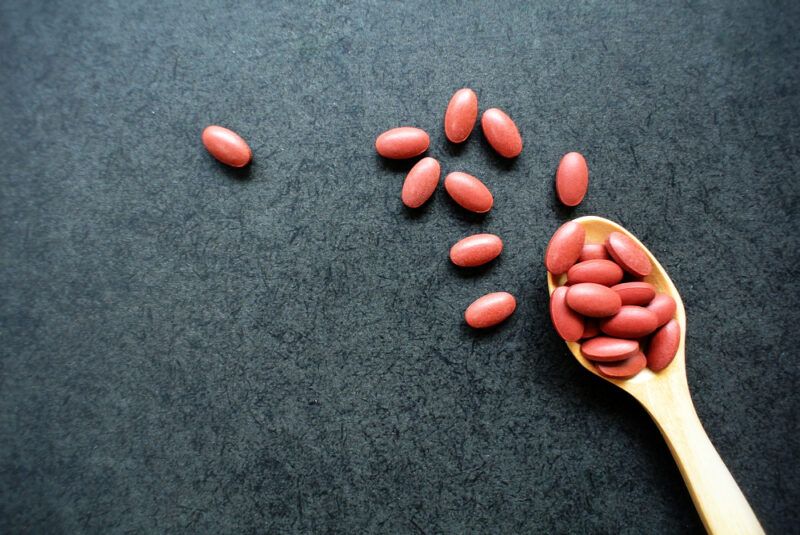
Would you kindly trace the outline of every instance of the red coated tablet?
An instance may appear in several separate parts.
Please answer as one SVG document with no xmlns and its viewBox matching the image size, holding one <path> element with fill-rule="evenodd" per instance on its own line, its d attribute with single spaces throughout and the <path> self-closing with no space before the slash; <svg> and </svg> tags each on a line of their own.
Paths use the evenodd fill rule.
<svg viewBox="0 0 800 535">
<path fill-rule="evenodd" d="M 516 307 L 516 300 L 510 293 L 504 292 L 496 292 L 482 296 L 472 303 L 465 311 L 465 320 L 468 325 L 474 328 L 486 328 L 494 326 L 506 320 L 514 311 Z"/>
<path fill-rule="evenodd" d="M 606 286 L 594 283 L 580 283 L 569 287 L 566 298 L 567 303 L 570 308 L 583 315 L 591 317 L 605 317 L 612 316 L 618 313 L 621 307 L 621 300 L 618 294 Z"/>
<path fill-rule="evenodd" d="M 582 225 L 573 221 L 569 221 L 558 228 L 549 241 L 545 254 L 545 265 L 547 270 L 554 275 L 560 275 L 567 272 L 575 263 L 580 255 L 582 250 L 585 238 L 585 230 Z"/>
<path fill-rule="evenodd" d="M 495 259 L 502 252 L 503 246 L 502 240 L 497 236 L 493 234 L 478 234 L 464 238 L 459 241 L 450 248 L 450 259 L 455 265 L 463 267 L 476 267 L 487 263 Z"/>
<path fill-rule="evenodd" d="M 399 127 L 387 131 L 379 135 L 375 143 L 376 150 L 381 156 L 392 159 L 405 159 L 414 157 L 423 153 L 428 149 L 430 142 L 429 135 L 423 130 L 413 127 Z"/>
<path fill-rule="evenodd" d="M 583 337 L 585 331 L 584 324 L 584 319 L 577 313 L 567 306 L 566 301 L 567 288 L 562 286 L 558 288 L 551 294 L 550 305 L 550 312 L 551 320 L 555 329 L 561 338 L 567 341 L 576 341 Z"/>
<path fill-rule="evenodd" d="M 653 332 L 657 327 L 658 320 L 656 314 L 644 307 L 630 305 L 626 305 L 621 307 L 615 315 L 600 322 L 600 328 L 602 332 L 613 337 L 626 338 L 638 338 L 643 337 Z"/>
<path fill-rule="evenodd" d="M 457 204 L 470 211 L 478 213 L 484 213 L 489 211 L 493 205 L 493 197 L 490 191 L 480 180 L 473 176 L 462 172 L 452 172 L 447 175 L 444 182 L 445 189 Z"/>
<path fill-rule="evenodd" d="M 647 353 L 647 364 L 650 369 L 655 372 L 661 371 L 671 363 L 677 352 L 680 342 L 680 326 L 677 321 L 673 319 L 660 328 L 651 338 Z"/>
<path fill-rule="evenodd" d="M 646 305 L 652 301 L 656 293 L 655 289 L 651 284 L 644 282 L 627 282 L 612 286 L 612 289 L 620 295 L 623 305 Z"/>
<path fill-rule="evenodd" d="M 620 282 L 623 277 L 623 271 L 614 261 L 598 259 L 575 263 L 567 272 L 567 284 L 574 284 L 586 282 L 591 282 L 607 286 L 612 286 Z"/>
<path fill-rule="evenodd" d="M 578 260 L 581 262 L 589 260 L 600 259 L 608 259 L 610 258 L 607 252 L 606 248 L 604 244 L 585 244 L 583 247 Z"/>
<path fill-rule="evenodd" d="M 445 133 L 448 140 L 455 143 L 460 143 L 466 140 L 472 131 L 478 115 L 478 99 L 476 93 L 468 87 L 457 91 L 450 100 L 446 110 L 444 122 Z"/>
<path fill-rule="evenodd" d="M 403 204 L 410 208 L 418 208 L 428 201 L 433 194 L 438 184 L 440 175 L 440 163 L 435 159 L 427 156 L 415 164 L 406 177 L 403 185 L 401 197 Z"/>
<path fill-rule="evenodd" d="M 219 161 L 227 165 L 238 168 L 246 166 L 251 160 L 252 154 L 250 147 L 243 138 L 231 130 L 220 126 L 213 125 L 207 127 L 203 130 L 201 138 L 205 147 L 212 156 Z"/>
<path fill-rule="evenodd" d="M 584 158 L 579 152 L 570 152 L 562 157 L 556 173 L 556 190 L 559 200 L 566 206 L 577 206 L 584 198 L 588 188 L 589 174 L 588 167 Z"/>
<path fill-rule="evenodd" d="M 599 363 L 595 365 L 600 374 L 606 377 L 616 379 L 628 379 L 633 377 L 643 370 L 647 364 L 647 360 L 640 350 L 634 355 L 622 361 L 610 363 Z"/>
<path fill-rule="evenodd" d="M 652 269 L 651 262 L 645 253 L 637 244 L 624 234 L 615 231 L 609 234 L 605 244 L 609 254 L 624 270 L 633 275 L 639 277 L 643 277 L 649 275 Z"/>
<path fill-rule="evenodd" d="M 518 128 L 514 122 L 506 113 L 499 109 L 495 108 L 490 108 L 483 113 L 481 123 L 483 132 L 487 140 L 494 150 L 504 157 L 509 158 L 513 158 L 517 156 L 522 152 L 523 144 Z"/>
<path fill-rule="evenodd" d="M 599 336 L 586 341 L 581 344 L 581 353 L 586 359 L 598 362 L 605 362 L 620 361 L 628 358 L 640 351 L 639 343 L 635 340 L 613 338 L 609 337 Z"/>
<path fill-rule="evenodd" d="M 648 309 L 655 313 L 658 319 L 658 326 L 661 326 L 665 324 L 674 317 L 677 307 L 675 300 L 670 296 L 666 294 L 657 294 L 647 306 Z"/>
</svg>

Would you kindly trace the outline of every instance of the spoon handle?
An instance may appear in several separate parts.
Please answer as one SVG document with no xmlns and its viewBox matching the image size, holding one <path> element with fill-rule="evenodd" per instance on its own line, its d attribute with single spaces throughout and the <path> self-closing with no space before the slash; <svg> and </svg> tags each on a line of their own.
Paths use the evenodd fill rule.
<svg viewBox="0 0 800 535">
<path fill-rule="evenodd" d="M 661 431 L 678 466 L 697 510 L 708 533 L 713 535 L 760 534 L 764 531 L 749 504 L 705 432 L 692 403 L 687 384 L 684 378 L 682 386 L 675 385 L 668 403 L 654 399 L 641 400 Z M 674 392 L 677 388 L 686 392 Z"/>
</svg>

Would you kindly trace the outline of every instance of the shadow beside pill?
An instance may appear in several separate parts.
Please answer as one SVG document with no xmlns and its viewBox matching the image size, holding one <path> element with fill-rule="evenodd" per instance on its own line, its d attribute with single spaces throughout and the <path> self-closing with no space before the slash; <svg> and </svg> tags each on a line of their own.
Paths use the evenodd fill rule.
<svg viewBox="0 0 800 535">
<path fill-rule="evenodd" d="M 244 167 L 238 168 L 229 166 L 218 161 L 214 160 L 215 164 L 221 169 L 224 174 L 230 178 L 241 181 L 246 181 L 251 180 L 253 163 L 252 162 Z"/>
</svg>

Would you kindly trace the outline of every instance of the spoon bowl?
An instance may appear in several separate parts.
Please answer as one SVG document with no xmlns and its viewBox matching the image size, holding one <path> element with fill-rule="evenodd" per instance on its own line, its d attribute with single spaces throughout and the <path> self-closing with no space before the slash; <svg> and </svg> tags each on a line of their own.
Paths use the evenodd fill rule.
<svg viewBox="0 0 800 535">
<path fill-rule="evenodd" d="M 597 216 L 585 216 L 573 220 L 583 226 L 586 232 L 586 243 L 604 243 L 610 233 L 616 231 L 627 236 L 645 252 L 652 265 L 652 271 L 644 280 L 654 286 L 659 293 L 665 293 L 674 299 L 676 304 L 675 316 L 680 326 L 680 342 L 675 358 L 666 368 L 656 373 L 646 368 L 630 379 L 613 379 L 601 375 L 593 364 L 582 356 L 579 342 L 566 342 L 574 357 L 585 369 L 631 394 L 650 414 L 665 439 L 678 466 L 706 530 L 713 534 L 759 534 L 764 532 L 755 514 L 705 432 L 692 403 L 686 377 L 685 350 L 686 317 L 683 302 L 677 289 L 658 260 L 634 235 L 618 224 Z M 565 281 L 566 275 L 555 276 L 548 272 L 547 279 L 550 294 Z"/>
</svg>

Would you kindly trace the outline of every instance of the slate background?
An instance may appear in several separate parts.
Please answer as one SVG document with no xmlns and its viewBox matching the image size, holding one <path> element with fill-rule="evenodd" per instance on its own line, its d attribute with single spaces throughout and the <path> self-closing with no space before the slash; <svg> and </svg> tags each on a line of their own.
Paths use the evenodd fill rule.
<svg viewBox="0 0 800 535">
<path fill-rule="evenodd" d="M 682 480 L 655 426 L 632 400 L 579 368 L 548 326 L 542 254 L 550 233 L 567 217 L 598 213 L 623 223 L 652 248 L 683 293 L 688 313 L 688 374 L 694 400 L 709 434 L 769 533 L 800 532 L 798 309 L 798 173 L 800 134 L 800 4 L 793 2 L 577 3 L 331 2 L 306 5 L 200 1 L 168 3 L 8 1 L 0 2 L 0 177 L 0 528 L 1 532 L 340 533 L 689 533 L 703 530 Z M 414 214 L 398 199 L 406 165 L 384 162 L 373 153 L 374 137 L 385 129 L 408 123 L 428 129 L 444 170 L 466 170 L 484 178 L 495 194 L 496 208 L 485 218 L 468 217 L 439 191 L 429 206 Z M 496 105 L 509 111 L 521 129 L 526 147 L 520 159 L 508 163 L 492 155 L 478 131 L 463 148 L 447 145 L 440 124 L 451 92 L 463 86 L 476 88 L 482 109 Z M 592 169 L 589 196 L 574 212 L 557 207 L 551 185 L 555 165 L 567 150 L 583 151 Z M 251 142 L 256 162 L 243 174 L 219 166 L 202 148 L 199 132 L 209 122 L 230 126 Z M 448 265 L 447 248 L 460 237 L 479 231 L 497 232 L 506 240 L 504 256 L 488 269 L 467 274 Z M 476 296 L 495 290 L 512 291 L 520 304 L 510 322 L 489 333 L 473 333 L 462 325 L 461 312 Z"/>
</svg>

